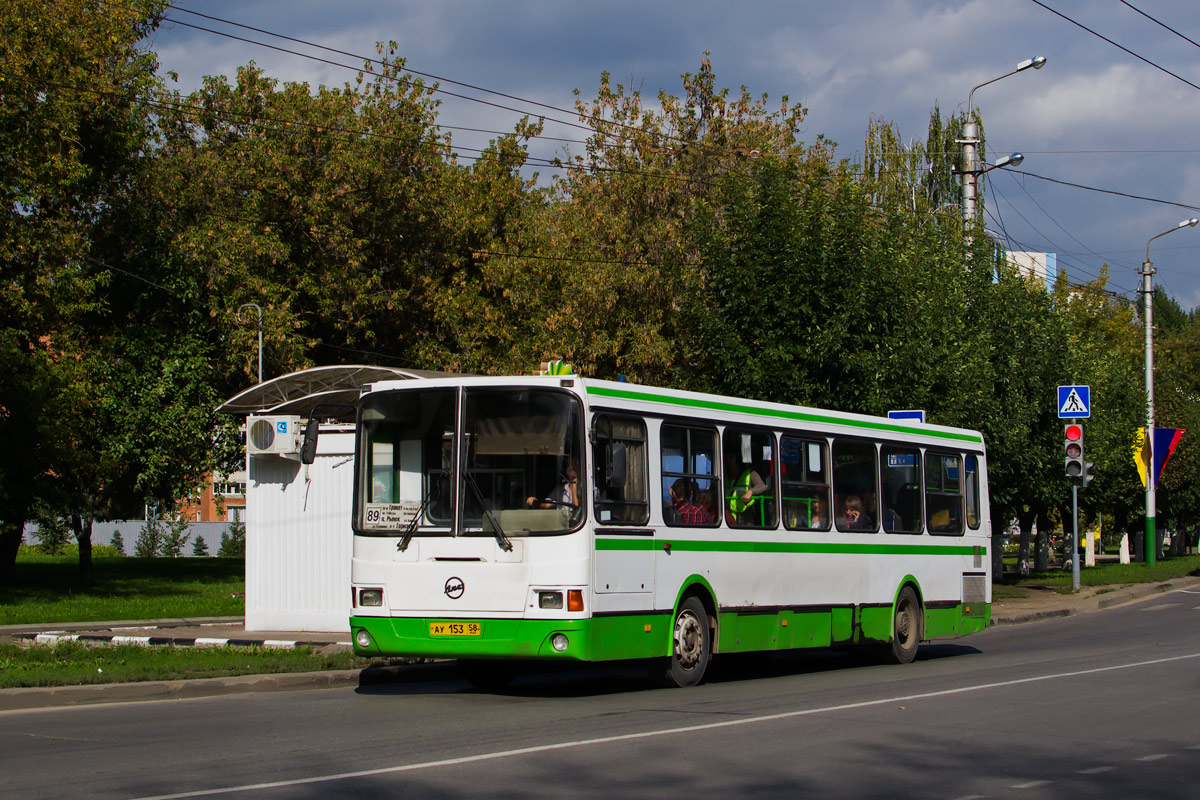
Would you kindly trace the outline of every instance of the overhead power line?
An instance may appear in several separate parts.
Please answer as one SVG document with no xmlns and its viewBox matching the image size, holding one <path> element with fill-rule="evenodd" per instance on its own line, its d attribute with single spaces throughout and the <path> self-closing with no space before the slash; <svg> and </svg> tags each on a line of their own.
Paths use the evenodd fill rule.
<svg viewBox="0 0 1200 800">
<path fill-rule="evenodd" d="M 1039 0 L 1030 1 L 1070 23 L 1086 31 L 1152 67 L 1182 82 L 1195 89 L 1200 90 L 1200 86 L 1137 53 L 1058 11 L 1052 8 Z"/>
<path fill-rule="evenodd" d="M 1134 6 L 1125 0 L 1120 0 L 1121 3 L 1137 13 L 1153 22 L 1195 46 L 1200 48 L 1200 44 L 1190 38 L 1177 30 L 1167 25 L 1149 14 Z"/>
</svg>

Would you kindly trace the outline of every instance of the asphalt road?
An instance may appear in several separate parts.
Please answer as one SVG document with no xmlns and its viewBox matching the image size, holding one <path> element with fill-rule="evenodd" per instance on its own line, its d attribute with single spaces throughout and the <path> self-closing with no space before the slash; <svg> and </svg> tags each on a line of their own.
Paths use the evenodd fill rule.
<svg viewBox="0 0 1200 800">
<path fill-rule="evenodd" d="M 988 630 L 962 640 L 924 646 L 919 661 L 907 666 L 869 665 L 837 653 L 808 653 L 722 666 L 710 682 L 689 690 L 650 689 L 640 668 L 610 667 L 524 677 L 503 695 L 472 691 L 450 663 L 412 669 L 396 684 L 0 713 L 0 796 L 18 798 L 281 797 L 611 798 L 620 797 L 850 797 L 1195 798 L 1200 796 L 1200 594 L 1194 588 L 1095 613 Z"/>
</svg>

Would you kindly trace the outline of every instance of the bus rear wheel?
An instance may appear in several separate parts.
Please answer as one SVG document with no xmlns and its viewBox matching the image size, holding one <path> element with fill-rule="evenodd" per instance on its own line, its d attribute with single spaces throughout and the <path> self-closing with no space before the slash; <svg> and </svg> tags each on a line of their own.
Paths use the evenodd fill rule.
<svg viewBox="0 0 1200 800">
<path fill-rule="evenodd" d="M 681 604 L 675 616 L 672 637 L 672 652 L 663 677 L 668 685 L 679 687 L 689 687 L 701 682 L 711 657 L 712 647 L 711 632 L 707 613 L 702 602 L 696 596 L 688 596 Z"/>
<path fill-rule="evenodd" d="M 917 596 L 911 586 L 905 586 L 898 595 L 894 608 L 892 641 L 891 646 L 891 659 L 897 663 L 904 664 L 912 662 L 916 657 L 923 630 L 923 615 Z"/>
</svg>

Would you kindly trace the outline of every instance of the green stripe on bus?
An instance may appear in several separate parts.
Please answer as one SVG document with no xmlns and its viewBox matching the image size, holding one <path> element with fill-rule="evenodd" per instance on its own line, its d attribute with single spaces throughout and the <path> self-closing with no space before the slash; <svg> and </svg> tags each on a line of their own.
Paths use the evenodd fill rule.
<svg viewBox="0 0 1200 800">
<path fill-rule="evenodd" d="M 979 434 L 960 433 L 908 426 L 891 423 L 851 419 L 828 415 L 763 408 L 729 402 L 719 402 L 695 398 L 677 397 L 650 392 L 587 386 L 587 394 L 604 397 L 652 402 L 718 411 L 742 413 L 813 423 L 842 425 L 880 431 L 895 432 L 971 442 L 982 444 L 982 438 Z"/>
<path fill-rule="evenodd" d="M 986 550 L 975 546 L 926 544 L 775 542 L 750 541 L 681 541 L 672 539 L 669 543 L 673 552 L 787 553 L 826 554 L 915 555 L 973 556 L 977 554 L 986 558 Z M 610 539 L 596 538 L 596 549 L 607 551 L 643 551 L 656 549 L 669 542 L 661 540 L 631 539 Z"/>
</svg>

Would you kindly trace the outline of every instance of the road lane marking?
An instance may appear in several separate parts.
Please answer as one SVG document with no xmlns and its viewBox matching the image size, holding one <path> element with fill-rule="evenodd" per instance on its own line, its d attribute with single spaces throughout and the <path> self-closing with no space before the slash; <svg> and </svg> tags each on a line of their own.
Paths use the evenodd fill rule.
<svg viewBox="0 0 1200 800">
<path fill-rule="evenodd" d="M 1162 603 L 1142 608 L 1141 611 L 1146 612 L 1163 610 L 1178 607 L 1181 603 L 1172 602 L 1168 603 Z"/>
<path fill-rule="evenodd" d="M 1157 754 L 1151 754 L 1139 757 L 1136 760 L 1140 762 L 1151 762 L 1166 759 L 1171 757 L 1170 754 L 1162 753 Z"/>
<path fill-rule="evenodd" d="M 1043 787 L 1055 782 L 1051 780 L 1034 780 L 1023 783 L 1012 785 L 1010 788 L 1022 790 Z"/>
<path fill-rule="evenodd" d="M 1153 666 L 1200 658 L 1200 652 L 1126 664 L 1094 668 L 879 699 L 679 727 L 533 746 L 432 761 L 277 781 L 206 789 L 137 798 L 133 800 L 176 800 L 299 786 L 440 768 L 577 748 L 715 730 L 737 726 L 763 723 L 827 713 L 867 708 L 1004 688 L 1053 680 L 1073 678 L 1142 667 Z"/>
<path fill-rule="evenodd" d="M 1094 775 L 1101 774 L 1115 770 L 1117 768 L 1113 766 L 1099 766 L 1091 768 L 1078 770 L 1076 774 L 1087 775 Z"/>
</svg>

